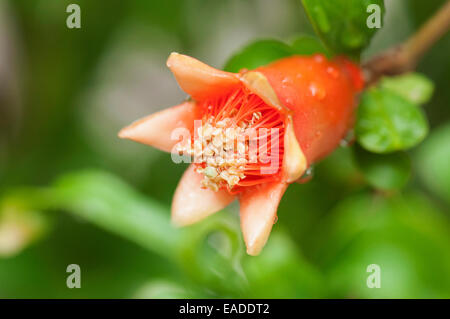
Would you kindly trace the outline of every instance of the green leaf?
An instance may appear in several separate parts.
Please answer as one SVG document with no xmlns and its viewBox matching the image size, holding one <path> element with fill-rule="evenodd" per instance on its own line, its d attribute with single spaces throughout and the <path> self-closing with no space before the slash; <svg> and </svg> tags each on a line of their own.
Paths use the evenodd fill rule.
<svg viewBox="0 0 450 319">
<path fill-rule="evenodd" d="M 410 159 L 407 153 L 403 152 L 397 152 L 389 154 L 375 154 L 366 151 L 360 147 L 356 146 L 354 150 L 356 162 L 369 184 L 378 189 L 385 190 L 390 190 L 402 188 L 408 181 L 410 177 L 411 167 Z"/>
<path fill-rule="evenodd" d="M 170 223 L 168 208 L 138 193 L 132 188 L 113 175 L 105 172 L 95 171 L 88 171 L 69 174 L 62 176 L 51 189 L 53 204 L 56 208 L 70 211 L 71 213 L 107 230 L 120 235 L 160 255 L 172 258 L 180 238 L 180 234 Z"/>
<path fill-rule="evenodd" d="M 416 145 L 423 140 L 428 131 L 428 124 L 423 112 L 418 106 L 389 90 L 385 89 L 371 88 L 363 94 L 357 113 L 357 121 L 355 126 L 355 130 L 357 141 L 367 150 L 377 153 L 386 153 L 395 151 L 408 149 Z"/>
<path fill-rule="evenodd" d="M 417 162 L 420 174 L 421 177 L 429 188 L 444 199 L 450 204 L 450 126 L 450 122 L 444 126 L 435 130 L 419 150 L 419 154 Z"/>
<path fill-rule="evenodd" d="M 382 19 L 385 10 L 383 0 L 302 0 L 305 9 L 315 29 L 326 45 L 333 53 L 340 54 L 345 54 L 358 59 L 361 52 L 369 43 L 371 38 L 378 29 L 368 27 L 367 22 L 368 18 L 374 13 L 368 11 L 368 6 L 372 4 L 380 6 L 380 19 Z"/>
<path fill-rule="evenodd" d="M 383 88 L 388 89 L 392 91 L 413 103 L 419 104 L 423 104 L 427 102 L 431 97 L 433 93 L 434 87 L 433 82 L 423 75 L 416 73 L 409 73 L 407 74 L 401 75 L 393 77 L 384 77 L 380 82 L 380 87 Z"/>
<path fill-rule="evenodd" d="M 224 70 L 231 72 L 238 72 L 243 69 L 251 70 L 270 63 L 279 59 L 297 54 L 300 55 L 311 55 L 317 53 L 322 53 L 329 57 L 329 53 L 319 40 L 311 36 L 300 36 L 290 45 L 278 40 L 271 39 L 263 40 L 259 40 L 251 43 L 235 54 L 229 59 L 224 68 Z"/>
<path fill-rule="evenodd" d="M 224 70 L 231 72 L 238 72 L 242 69 L 254 69 L 260 66 L 265 65 L 271 62 L 294 54 L 293 49 L 289 45 L 277 40 L 261 40 L 252 43 L 245 47 L 239 52 L 232 56 L 225 65 Z"/>
<path fill-rule="evenodd" d="M 159 203 L 138 193 L 131 187 L 112 174 L 101 171 L 92 170 L 71 173 L 60 176 L 54 184 L 47 188 L 22 188 L 9 191 L 3 200 L 7 203 L 12 203 L 16 206 L 20 205 L 21 209 L 46 211 L 51 210 L 62 210 L 67 211 L 113 233 L 117 234 L 155 253 L 172 258 L 182 237 L 180 231 L 173 227 L 170 222 L 170 209 Z"/>
<path fill-rule="evenodd" d="M 305 36 L 301 36 L 294 40 L 292 44 L 292 48 L 295 54 L 304 55 L 312 55 L 317 53 L 321 53 L 328 57 L 330 57 L 330 53 L 316 37 L 315 37 L 304 35 Z"/>
</svg>

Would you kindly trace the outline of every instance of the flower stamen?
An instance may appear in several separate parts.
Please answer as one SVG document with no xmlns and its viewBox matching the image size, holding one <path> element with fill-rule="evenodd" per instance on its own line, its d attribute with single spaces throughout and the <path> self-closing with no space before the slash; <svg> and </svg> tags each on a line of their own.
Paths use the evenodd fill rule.
<svg viewBox="0 0 450 319">
<path fill-rule="evenodd" d="M 201 126 L 197 128 L 196 135 L 192 140 L 193 148 L 189 146 L 177 149 L 182 153 L 187 154 L 194 158 L 197 165 L 197 172 L 203 174 L 202 186 L 215 191 L 225 188 L 231 193 L 240 192 L 244 187 L 272 181 L 279 179 L 280 169 L 284 151 L 282 140 L 284 136 L 284 119 L 281 113 L 277 110 L 263 102 L 261 98 L 244 88 L 240 88 L 227 96 L 213 100 L 200 102 L 204 113 Z M 264 174 L 264 169 L 273 164 L 275 158 L 275 168 L 272 173 Z M 277 130 L 276 135 L 273 130 Z"/>
</svg>

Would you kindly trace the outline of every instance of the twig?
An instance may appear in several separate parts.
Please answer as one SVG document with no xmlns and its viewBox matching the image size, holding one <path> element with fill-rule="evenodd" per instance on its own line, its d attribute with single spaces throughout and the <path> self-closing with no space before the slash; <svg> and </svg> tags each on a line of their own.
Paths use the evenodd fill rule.
<svg viewBox="0 0 450 319">
<path fill-rule="evenodd" d="M 416 66 L 419 60 L 450 28 L 450 1 L 447 1 L 436 14 L 427 21 L 417 32 L 404 42 L 378 55 L 362 65 L 366 75 L 366 84 L 370 85 L 378 81 L 379 78 L 384 75 L 395 75 L 407 72 L 413 70 Z"/>
</svg>

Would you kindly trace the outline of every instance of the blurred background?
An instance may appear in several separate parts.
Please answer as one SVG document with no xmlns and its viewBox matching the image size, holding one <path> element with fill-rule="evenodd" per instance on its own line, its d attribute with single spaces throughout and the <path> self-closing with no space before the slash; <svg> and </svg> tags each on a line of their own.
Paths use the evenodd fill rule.
<svg viewBox="0 0 450 319">
<path fill-rule="evenodd" d="M 257 257 L 246 256 L 239 228 L 237 204 L 194 226 L 177 231 L 169 223 L 171 197 L 185 166 L 173 164 L 169 155 L 145 146 L 116 138 L 119 129 L 138 118 L 177 103 L 185 97 L 164 63 L 171 51 L 189 54 L 220 69 L 231 54 L 250 41 L 261 38 L 289 39 L 300 34 L 314 34 L 299 0 L 164 0 L 97 1 L 79 0 L 0 0 L 0 298 L 236 298 L 450 298 L 450 37 L 446 34 L 421 62 L 417 70 L 433 80 L 435 87 L 433 98 L 423 107 L 430 121 L 430 134 L 422 144 L 409 152 L 408 162 L 412 168 L 402 189 L 383 189 L 366 180 L 353 160 L 354 147 L 342 147 L 316 166 L 311 182 L 290 186 L 278 209 L 279 219 L 262 254 Z M 366 58 L 407 38 L 444 3 L 439 0 L 386 0 L 386 22 L 364 54 Z M 68 29 L 66 7 L 73 2 L 81 6 L 81 29 Z M 69 289 L 66 285 L 68 264 L 78 264 L 81 269 L 81 289 Z M 369 289 L 366 284 L 370 263 L 381 267 L 381 289 Z"/>
</svg>

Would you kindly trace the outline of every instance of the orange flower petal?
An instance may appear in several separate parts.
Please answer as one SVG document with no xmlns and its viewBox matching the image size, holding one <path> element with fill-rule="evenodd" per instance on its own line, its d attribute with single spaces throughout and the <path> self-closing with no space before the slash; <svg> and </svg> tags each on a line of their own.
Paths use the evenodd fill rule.
<svg viewBox="0 0 450 319">
<path fill-rule="evenodd" d="M 172 138 L 171 133 L 177 128 L 184 128 L 192 132 L 194 124 L 194 120 L 200 118 L 200 115 L 195 102 L 188 101 L 179 105 L 158 112 L 141 119 L 122 129 L 119 133 L 119 137 L 129 139 L 134 141 L 152 146 L 164 151 L 170 152 L 174 146 L 180 141 Z"/>
<path fill-rule="evenodd" d="M 290 183 L 294 182 L 302 176 L 306 170 L 308 166 L 306 159 L 296 138 L 292 120 L 291 116 L 287 116 L 286 123 L 284 142 L 284 148 L 283 173 L 284 181 Z"/>
<path fill-rule="evenodd" d="M 339 60 L 329 60 L 320 54 L 312 56 L 293 56 L 281 59 L 265 66 L 259 67 L 255 71 L 263 74 L 266 78 L 275 92 L 281 104 L 293 111 L 294 131 L 301 148 L 309 164 L 316 162 L 334 150 L 339 144 L 341 140 L 352 125 L 354 118 L 356 88 L 361 86 L 358 74 L 354 75 L 359 69 L 348 61 L 344 67 Z M 349 65 L 353 65 L 354 72 L 349 72 Z"/>
<path fill-rule="evenodd" d="M 180 87 L 195 100 L 205 99 L 218 96 L 226 93 L 239 86 L 241 84 L 237 74 L 227 72 L 216 69 L 205 64 L 194 58 L 176 53 L 171 53 L 167 61 L 167 65 L 173 73 Z"/>
<path fill-rule="evenodd" d="M 287 183 L 266 183 L 249 188 L 243 191 L 240 197 L 240 210 L 241 226 L 244 238 L 247 248 L 247 253 L 251 255 L 258 255 L 265 244 L 271 231 L 273 225 L 276 220 L 276 215 L 279 202 L 287 187 Z"/>
<path fill-rule="evenodd" d="M 273 107 L 279 111 L 284 114 L 290 113 L 290 110 L 281 104 L 274 90 L 267 79 L 262 73 L 255 71 L 250 71 L 245 73 L 241 76 L 241 80 L 244 85 L 252 92 L 260 97 L 264 102 Z"/>
<path fill-rule="evenodd" d="M 235 196 L 230 194 L 225 190 L 220 190 L 216 192 L 209 189 L 205 189 L 201 188 L 201 183 L 203 176 L 195 171 L 195 165 L 191 164 L 185 172 L 178 185 L 173 198 L 172 207 L 172 222 L 178 226 L 184 226 L 192 224 L 224 208 L 234 200 Z"/>
</svg>

